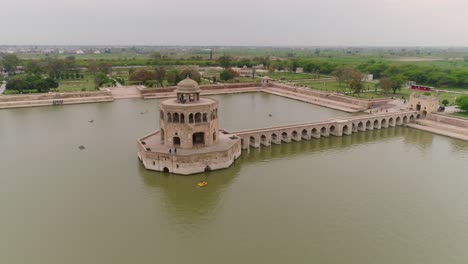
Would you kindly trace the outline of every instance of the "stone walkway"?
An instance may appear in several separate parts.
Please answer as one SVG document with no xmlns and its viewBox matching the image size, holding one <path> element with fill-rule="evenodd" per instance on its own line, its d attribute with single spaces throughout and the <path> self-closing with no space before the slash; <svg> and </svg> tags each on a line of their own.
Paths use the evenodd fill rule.
<svg viewBox="0 0 468 264">
<path fill-rule="evenodd" d="M 406 126 L 437 134 L 446 136 L 457 139 L 468 141 L 468 129 L 456 126 L 448 125 L 433 121 L 420 119 L 413 123 L 409 124 Z"/>
<path fill-rule="evenodd" d="M 286 91 L 282 89 L 269 87 L 262 90 L 265 92 L 301 101 L 313 104 L 346 112 L 354 113 L 364 110 L 363 108 L 357 105 L 351 104 L 346 103 L 315 96 L 305 94 L 301 94 L 294 92 Z"/>
<path fill-rule="evenodd" d="M 140 98 L 142 97 L 140 92 L 137 88 L 136 86 L 124 86 L 120 87 L 110 87 L 108 88 L 111 92 L 114 99 L 121 99 L 136 98 Z"/>
</svg>

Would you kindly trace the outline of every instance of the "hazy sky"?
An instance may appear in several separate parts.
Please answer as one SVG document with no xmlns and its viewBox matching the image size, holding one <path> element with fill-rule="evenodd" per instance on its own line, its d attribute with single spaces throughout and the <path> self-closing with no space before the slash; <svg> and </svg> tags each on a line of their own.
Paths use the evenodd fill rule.
<svg viewBox="0 0 468 264">
<path fill-rule="evenodd" d="M 347 45 L 388 46 L 400 45 L 413 46 L 468 46 L 468 0 L 273 0 L 267 1 L 251 0 L 127 0 L 2 0 L 0 4 L 0 44 L 49 44 L 66 45 L 81 44 L 164 45 L 305 45 L 309 46 L 326 45 L 340 46 Z"/>
</svg>

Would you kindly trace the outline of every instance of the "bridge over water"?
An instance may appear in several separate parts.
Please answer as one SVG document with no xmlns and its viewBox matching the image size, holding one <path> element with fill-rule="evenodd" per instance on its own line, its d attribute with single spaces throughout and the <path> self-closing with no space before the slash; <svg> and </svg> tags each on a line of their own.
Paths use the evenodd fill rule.
<svg viewBox="0 0 468 264">
<path fill-rule="evenodd" d="M 356 132 L 404 125 L 414 121 L 423 117 L 422 112 L 410 110 L 398 112 L 359 116 L 336 119 L 332 119 L 318 122 L 296 124 L 264 128 L 238 131 L 232 132 L 242 139 L 242 148 L 247 150 L 250 146 L 256 148 L 262 146 L 269 146 L 272 144 L 280 144 L 283 142 L 289 143 L 293 140 L 295 141 L 308 140 L 312 138 L 328 137 L 329 135 L 338 136 L 349 135 Z"/>
</svg>

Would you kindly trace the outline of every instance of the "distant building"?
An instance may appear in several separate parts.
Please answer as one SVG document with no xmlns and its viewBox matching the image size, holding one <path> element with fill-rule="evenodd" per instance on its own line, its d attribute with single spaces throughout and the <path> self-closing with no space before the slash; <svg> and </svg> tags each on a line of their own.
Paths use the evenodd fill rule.
<svg viewBox="0 0 468 264">
<path fill-rule="evenodd" d="M 265 64 L 260 64 L 256 66 L 253 66 L 254 69 L 262 69 L 262 70 L 266 68 L 264 65 Z"/>
<path fill-rule="evenodd" d="M 98 50 L 96 50 L 92 53 L 96 54 L 100 54 L 102 53 Z"/>
<path fill-rule="evenodd" d="M 363 80 L 364 81 L 373 81 L 373 74 L 365 74 Z"/>
<path fill-rule="evenodd" d="M 24 73 L 24 67 L 22 66 L 16 66 L 15 71 L 16 74 L 19 74 Z"/>
<path fill-rule="evenodd" d="M 253 73 L 253 69 L 249 68 L 245 65 L 239 70 L 239 73 L 242 78 L 243 77 L 252 77 Z"/>
<path fill-rule="evenodd" d="M 78 50 L 77 49 L 76 54 L 84 54 L 84 51 L 82 50 Z"/>
<path fill-rule="evenodd" d="M 303 71 L 304 73 L 303 68 L 296 68 L 296 73 L 303 73 Z"/>
<path fill-rule="evenodd" d="M 419 94 L 412 92 L 409 98 L 408 104 L 408 108 L 411 110 L 423 111 L 424 116 L 428 113 L 435 112 L 438 110 L 439 106 L 439 98 L 435 96 L 427 96 Z"/>
</svg>

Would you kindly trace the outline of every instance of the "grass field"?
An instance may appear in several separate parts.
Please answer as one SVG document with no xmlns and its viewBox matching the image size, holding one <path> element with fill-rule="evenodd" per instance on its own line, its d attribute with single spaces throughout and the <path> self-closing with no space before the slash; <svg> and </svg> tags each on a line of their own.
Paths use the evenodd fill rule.
<svg viewBox="0 0 468 264">
<path fill-rule="evenodd" d="M 317 74 L 303 73 L 283 72 L 271 72 L 273 73 L 269 73 L 263 74 L 275 80 L 292 80 L 290 81 L 299 80 L 314 79 L 318 79 L 318 78 Z M 319 78 L 330 78 L 331 76 L 321 74 Z"/>
<path fill-rule="evenodd" d="M 453 113 L 452 115 L 465 118 L 468 118 L 468 112 L 456 112 L 458 113 Z"/>
<path fill-rule="evenodd" d="M 60 80 L 59 82 L 59 86 L 56 90 L 56 91 L 61 92 L 68 92 L 89 91 L 95 91 L 95 87 L 94 80 L 93 76 L 90 74 L 85 74 L 83 79 L 69 80 Z"/>
</svg>

